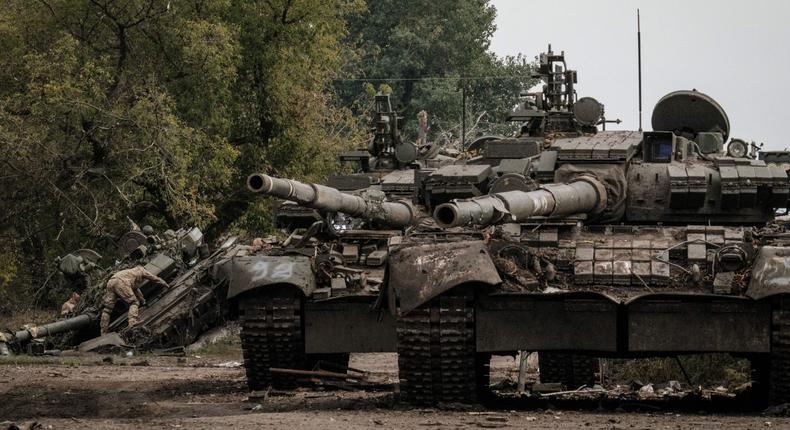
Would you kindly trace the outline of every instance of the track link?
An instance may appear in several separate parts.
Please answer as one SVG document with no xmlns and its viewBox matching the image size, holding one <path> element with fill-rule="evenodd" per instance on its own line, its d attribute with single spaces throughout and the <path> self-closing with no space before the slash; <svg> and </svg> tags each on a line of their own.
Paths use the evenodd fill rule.
<svg viewBox="0 0 790 430">
<path fill-rule="evenodd" d="M 775 404 L 790 403 L 790 297 L 779 297 L 772 315 L 771 347 L 769 381 L 769 391 L 768 393 L 770 402 Z"/>
<path fill-rule="evenodd" d="M 271 296 L 257 295 L 244 299 L 240 304 L 240 315 L 242 323 L 241 340 L 248 385 L 251 390 L 260 390 L 270 385 L 280 388 L 287 388 L 295 386 L 295 380 L 292 376 L 272 374 L 269 369 L 273 367 L 278 367 L 302 369 L 306 367 L 307 358 L 304 352 L 304 344 L 301 321 L 301 300 L 295 296 Z"/>
<path fill-rule="evenodd" d="M 476 353 L 474 308 L 473 295 L 470 293 L 441 296 L 400 318 L 397 325 L 399 374 L 401 394 L 407 402 L 419 404 L 433 404 L 447 402 L 473 403 L 478 401 L 482 390 L 488 383 L 488 364 L 487 357 Z"/>
</svg>

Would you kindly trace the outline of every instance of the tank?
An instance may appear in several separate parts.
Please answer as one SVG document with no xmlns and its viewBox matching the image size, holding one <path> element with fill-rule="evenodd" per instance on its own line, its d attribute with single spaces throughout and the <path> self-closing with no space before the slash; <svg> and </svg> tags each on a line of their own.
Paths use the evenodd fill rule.
<svg viewBox="0 0 790 430">
<path fill-rule="evenodd" d="M 199 229 L 195 227 L 166 232 L 160 237 L 149 228 L 146 235 L 137 226 L 120 237 L 118 260 L 111 266 L 102 268 L 99 254 L 87 249 L 77 250 L 57 260 L 58 269 L 63 275 L 66 291 L 81 294 L 73 308 L 56 321 L 39 326 L 13 332 L 0 332 L 0 343 L 10 344 L 12 351 L 22 351 L 25 344 L 34 339 L 47 338 L 46 342 L 59 346 L 73 346 L 97 336 L 99 331 L 97 315 L 101 314 L 102 300 L 107 280 L 118 271 L 142 264 L 149 272 L 166 280 L 172 288 L 164 289 L 145 280 L 140 288 L 148 303 L 140 309 L 139 324 L 132 328 L 127 327 L 127 305 L 116 306 L 110 324 L 110 331 L 119 334 L 125 345 L 143 350 L 182 347 L 194 342 L 201 333 L 221 323 L 229 315 L 225 300 L 227 293 L 227 280 L 218 276 L 215 267 L 227 259 L 252 247 L 236 243 L 236 238 L 229 238 L 215 250 L 210 251 Z M 95 347 L 102 346 L 102 339 L 94 339 L 92 343 Z M 106 339 L 111 343 L 117 343 L 118 336 Z"/>
<path fill-rule="evenodd" d="M 731 137 L 729 117 L 713 98 L 696 90 L 670 92 L 654 106 L 651 131 L 604 131 L 603 109 L 575 97 L 575 72 L 551 75 L 540 105 L 520 117 L 526 122 L 519 137 L 492 138 L 478 144 L 464 160 L 430 169 L 415 169 L 409 219 L 391 216 L 409 195 L 385 194 L 373 212 L 364 191 L 341 196 L 315 185 L 287 182 L 257 187 L 329 213 L 304 235 L 292 236 L 291 245 L 274 248 L 259 266 L 270 293 L 247 291 L 240 305 L 247 317 L 247 368 L 251 386 L 261 386 L 275 346 L 264 344 L 295 338 L 280 363 L 298 354 L 300 365 L 310 364 L 310 354 L 385 351 L 398 352 L 401 396 L 413 403 L 476 402 L 488 393 L 490 356 L 539 351 L 542 378 L 561 380 L 570 390 L 595 382 L 595 358 L 665 356 L 696 353 L 729 353 L 750 358 L 756 378 L 754 388 L 764 399 L 780 404 L 790 400 L 790 270 L 785 263 L 790 255 L 790 237 L 778 211 L 787 210 L 790 185 L 783 153 L 760 154 L 744 140 Z M 352 229 L 329 228 L 345 209 L 382 238 L 377 241 Z M 344 294 L 335 298 L 332 286 L 350 272 L 375 280 L 376 287 L 342 284 Z M 374 251 L 386 256 L 376 275 L 364 263 Z M 332 238 L 315 238 L 324 226 L 336 232 Z M 317 204 L 323 191 L 334 196 L 331 204 Z M 290 322 L 278 325 L 274 315 L 285 314 Z M 273 272 L 293 274 L 291 278 L 273 279 Z M 273 270 L 284 260 L 294 269 Z M 333 262 L 328 271 L 317 268 L 326 261 Z M 278 297 L 278 287 L 291 292 Z M 277 334 L 285 326 L 290 334 Z"/>
<path fill-rule="evenodd" d="M 289 387 L 296 383 L 292 376 L 271 373 L 269 368 L 311 369 L 320 362 L 335 364 L 332 370 L 344 370 L 350 352 L 395 352 L 396 348 L 394 317 L 382 305 L 380 295 L 386 279 L 386 264 L 389 245 L 426 215 L 414 201 L 417 179 L 423 174 L 456 162 L 457 155 L 426 141 L 423 128 L 419 141 L 412 143 L 404 140 L 399 130 L 403 120 L 392 108 L 389 95 L 379 94 L 375 96 L 371 130 L 372 136 L 367 147 L 340 154 L 340 162 L 352 163 L 353 173 L 329 177 L 326 184 L 307 183 L 259 174 L 250 175 L 246 184 L 251 192 L 285 200 L 276 211 L 276 223 L 285 238 L 255 249 L 235 255 L 217 266 L 218 278 L 228 280 L 228 302 L 238 313 L 242 328 L 241 336 L 249 389 L 258 390 L 270 385 Z M 428 114 L 421 111 L 420 121 L 424 129 Z"/>
<path fill-rule="evenodd" d="M 141 229 L 135 228 L 122 235 L 119 241 L 119 261 L 107 269 L 96 269 L 100 276 L 93 276 L 92 281 L 73 310 L 73 314 L 89 313 L 97 314 L 101 312 L 104 287 L 111 276 L 118 271 L 138 265 L 167 281 L 171 288 L 166 289 L 145 280 L 139 288 L 146 298 L 147 304 L 140 309 L 138 326 L 127 328 L 126 305 L 116 306 L 109 327 L 110 331 L 119 333 L 128 345 L 143 349 L 167 348 L 187 345 L 195 340 L 199 334 L 221 322 L 226 312 L 221 305 L 224 300 L 224 285 L 211 279 L 211 269 L 234 244 L 232 239 L 212 252 L 204 242 L 202 232 L 196 227 L 165 231 L 157 235 L 146 225 L 147 235 Z M 95 323 L 61 341 L 65 343 L 78 343 L 98 333 Z"/>
<path fill-rule="evenodd" d="M 784 153 L 755 154 L 742 139 L 729 138 L 730 122 L 723 108 L 712 97 L 694 90 L 673 92 L 660 99 L 652 113 L 653 132 L 586 130 L 581 133 L 553 136 L 549 145 L 528 161 L 531 184 L 496 187 L 497 169 L 478 195 L 432 202 L 432 223 L 423 221 L 389 249 L 387 299 L 396 323 L 402 396 L 415 403 L 472 402 L 486 395 L 490 355 L 511 355 L 518 351 L 536 351 L 559 358 L 546 372 L 568 381 L 568 390 L 594 382 L 589 358 L 667 356 L 696 353 L 732 353 L 752 359 L 756 392 L 774 404 L 790 401 L 790 282 L 790 240 L 785 222 L 777 218 L 778 211 L 787 211 L 790 186 Z"/>
<path fill-rule="evenodd" d="M 481 136 L 460 157 L 425 143 L 424 129 L 418 144 L 404 143 L 398 131 L 400 120 L 385 95 L 377 95 L 372 139 L 368 149 L 341 154 L 341 161 L 354 162 L 357 168 L 355 174 L 331 177 L 327 184 L 311 184 L 259 174 L 250 174 L 247 184 L 250 191 L 286 200 L 277 211 L 276 223 L 289 237 L 255 253 L 237 256 L 223 265 L 222 272 L 229 281 L 229 302 L 239 310 L 248 386 L 258 390 L 270 384 L 290 387 L 294 382 L 290 377 L 270 373 L 271 367 L 312 368 L 321 359 L 344 365 L 350 352 L 397 352 L 399 343 L 395 320 L 398 314 L 388 311 L 392 278 L 389 274 L 390 249 L 397 249 L 408 231 L 427 228 L 439 232 L 447 230 L 429 216 L 437 206 L 460 198 L 481 198 L 490 191 L 537 190 L 536 174 L 545 173 L 543 153 L 557 135 L 581 136 L 605 119 L 574 115 L 574 105 L 594 102 L 602 116 L 604 107 L 590 98 L 577 102 L 573 88 L 577 74 L 564 70 L 564 54 L 544 54 L 539 72 L 549 84 L 545 92 L 529 96 L 508 119 L 524 123 L 516 137 Z M 543 363 L 558 361 L 543 357 Z M 563 72 L 555 71 L 563 62 Z"/>
<path fill-rule="evenodd" d="M 237 309 L 242 328 L 241 336 L 248 387 L 255 391 L 271 385 L 284 388 L 293 387 L 296 382 L 293 376 L 271 373 L 270 368 L 310 370 L 321 363 L 336 371 L 345 371 L 350 352 L 395 352 L 394 318 L 377 303 L 384 281 L 389 242 L 400 237 L 404 229 L 418 219 L 412 205 L 408 202 L 384 201 L 384 194 L 379 190 L 366 189 L 355 194 L 345 193 L 326 186 L 274 178 L 264 175 L 252 175 L 248 183 L 251 190 L 276 197 L 292 199 L 317 212 L 319 218 L 306 228 L 287 230 L 287 238 L 234 256 L 218 266 L 219 277 L 228 280 L 228 301 Z"/>
</svg>

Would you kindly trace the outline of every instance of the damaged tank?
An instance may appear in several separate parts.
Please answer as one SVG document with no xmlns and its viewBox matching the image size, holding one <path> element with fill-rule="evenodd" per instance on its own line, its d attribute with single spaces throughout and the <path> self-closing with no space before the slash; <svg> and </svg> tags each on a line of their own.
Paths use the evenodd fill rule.
<svg viewBox="0 0 790 430">
<path fill-rule="evenodd" d="M 385 281 L 385 269 L 389 242 L 402 235 L 403 229 L 419 220 L 414 205 L 405 201 L 385 201 L 382 191 L 367 189 L 356 194 L 344 193 L 326 186 L 274 178 L 262 174 L 249 176 L 248 187 L 253 191 L 290 200 L 320 212 L 324 217 L 306 229 L 292 231 L 288 238 L 248 254 L 235 256 L 219 266 L 220 276 L 229 280 L 228 299 L 238 310 L 242 328 L 241 337 L 249 389 L 257 390 L 272 385 L 287 387 L 294 383 L 291 375 L 272 374 L 270 368 L 311 369 L 320 361 L 339 365 L 342 371 L 347 364 L 350 352 L 386 352 L 395 350 L 394 319 L 377 305 L 381 288 Z"/>
<path fill-rule="evenodd" d="M 540 373 L 574 384 L 590 384 L 592 357 L 637 357 L 703 353 L 732 353 L 752 359 L 756 391 L 774 403 L 790 401 L 790 298 L 790 274 L 785 263 L 790 255 L 790 241 L 785 222 L 777 218 L 777 210 L 788 208 L 789 184 L 785 153 L 758 154 L 742 139 L 731 139 L 729 118 L 715 99 L 696 91 L 676 91 L 662 98 L 653 109 L 653 131 L 605 131 L 603 117 L 591 121 L 587 109 L 568 109 L 552 127 L 541 113 L 535 116 L 544 129 L 527 127 L 518 144 L 536 143 L 534 151 L 519 158 L 476 160 L 415 172 L 415 189 L 410 200 L 420 221 L 404 229 L 403 224 L 381 245 L 387 256 L 386 277 L 358 315 L 344 307 L 335 316 L 341 320 L 372 314 L 367 308 L 372 302 L 390 308 L 387 324 L 394 324 L 394 348 L 398 353 L 402 396 L 415 403 L 462 402 L 478 401 L 488 388 L 488 365 L 491 355 L 511 355 L 516 351 L 539 351 L 542 357 L 562 357 Z M 323 333 L 343 341 L 353 333 L 357 343 L 393 335 L 388 326 L 372 325 L 376 331 L 364 333 L 351 329 Z M 314 323 L 303 329 L 308 340 L 317 334 Z M 361 204 L 335 209 L 360 211 Z M 312 194 L 302 204 L 315 204 Z M 393 337 L 388 337 L 387 350 L 393 347 Z M 325 351 L 315 345 L 311 353 Z M 310 322 L 309 311 L 301 317 Z"/>
<path fill-rule="evenodd" d="M 550 84 L 545 92 L 534 96 L 516 110 L 509 120 L 524 122 L 520 134 L 514 138 L 486 137 L 476 140 L 464 155 L 450 153 L 425 143 L 425 130 L 421 131 L 420 145 L 404 143 L 398 131 L 399 118 L 384 95 L 377 95 L 374 134 L 367 151 L 356 151 L 342 155 L 341 160 L 358 162 L 358 173 L 330 178 L 327 185 L 307 184 L 256 173 L 248 177 L 248 188 L 254 192 L 285 199 L 276 215 L 277 225 L 290 234 L 287 239 L 250 255 L 237 256 L 223 265 L 222 272 L 229 281 L 229 302 L 238 309 L 242 324 L 242 339 L 249 387 L 255 390 L 270 384 L 291 385 L 290 377 L 271 374 L 271 367 L 310 368 L 320 358 L 330 358 L 342 365 L 349 352 L 394 352 L 398 350 L 397 333 L 393 316 L 385 311 L 389 277 L 386 265 L 390 248 L 401 242 L 405 233 L 416 228 L 442 230 L 429 216 L 432 208 L 455 199 L 479 196 L 493 190 L 517 188 L 527 190 L 536 189 L 535 173 L 541 152 L 549 147 L 555 136 L 569 135 L 578 136 L 604 119 L 598 118 L 584 122 L 573 115 L 574 93 L 563 86 L 575 83 L 575 71 L 558 72 L 555 66 L 564 60 L 564 53 L 543 55 L 539 74 Z M 543 355 L 542 363 L 559 364 L 559 360 Z M 544 376 L 563 372 L 545 371 Z"/>
<path fill-rule="evenodd" d="M 158 236 L 147 226 L 142 229 L 135 227 L 119 238 L 119 261 L 107 268 L 100 267 L 101 256 L 90 250 L 82 249 L 71 253 L 57 260 L 58 270 L 62 272 L 70 290 L 81 294 L 68 310 L 63 312 L 63 319 L 51 323 L 16 331 L 0 332 L 0 343 L 10 344 L 16 350 L 34 340 L 45 340 L 51 344 L 62 346 L 76 345 L 89 340 L 93 347 L 103 347 L 102 339 L 92 339 L 99 333 L 97 316 L 101 311 L 106 282 L 117 271 L 140 265 L 153 274 L 166 280 L 170 286 L 168 290 L 144 280 L 140 288 L 148 304 L 140 309 L 138 325 L 127 327 L 126 306 L 116 306 L 110 325 L 110 331 L 119 335 L 107 337 L 109 344 L 150 350 L 183 347 L 193 342 L 204 331 L 222 323 L 227 314 L 225 300 L 227 285 L 224 279 L 213 279 L 214 266 L 228 255 L 249 247 L 236 243 L 235 238 L 229 238 L 212 252 L 204 242 L 202 232 L 194 227 L 173 231 L 169 230 Z"/>
<path fill-rule="evenodd" d="M 420 113 L 420 139 L 415 143 L 404 141 L 400 131 L 402 119 L 393 109 L 388 94 L 378 94 L 375 98 L 371 140 L 367 148 L 341 154 L 340 161 L 354 163 L 354 173 L 330 177 L 326 185 L 305 183 L 275 178 L 264 174 L 252 174 L 246 182 L 250 191 L 286 200 L 276 211 L 276 224 L 288 237 L 250 252 L 236 254 L 217 265 L 217 275 L 228 282 L 228 300 L 232 309 L 237 309 L 242 327 L 241 337 L 249 389 L 257 390 L 269 385 L 290 386 L 294 384 L 293 376 L 271 373 L 270 368 L 311 369 L 320 361 L 346 367 L 350 352 L 394 352 L 396 347 L 394 319 L 379 304 L 380 291 L 385 282 L 387 251 L 390 241 L 395 240 L 420 218 L 416 207 L 412 202 L 420 172 L 430 171 L 455 162 L 457 155 L 426 141 L 427 113 Z"/>
<path fill-rule="evenodd" d="M 107 280 L 114 272 L 140 264 L 151 273 L 167 281 L 171 287 L 167 289 L 145 280 L 140 288 L 148 304 L 139 310 L 139 323 L 133 327 L 127 327 L 126 306 L 117 306 L 110 323 L 109 330 L 120 334 L 128 345 L 144 349 L 167 348 L 184 346 L 194 341 L 204 331 L 221 323 L 227 312 L 224 305 L 225 285 L 212 279 L 212 268 L 226 253 L 239 246 L 235 242 L 235 238 L 230 238 L 212 252 L 204 241 L 202 232 L 195 227 L 173 231 L 165 231 L 161 237 L 150 232 L 131 230 L 120 239 L 119 246 L 123 259 L 109 270 L 82 299 L 74 313 L 88 312 L 97 313 L 101 310 L 101 300 Z"/>
<path fill-rule="evenodd" d="M 549 147 L 530 162 L 535 185 L 528 189 L 518 186 L 482 189 L 480 195 L 441 202 L 430 208 L 437 228 L 411 230 L 389 250 L 387 302 L 397 321 L 401 392 L 410 402 L 425 403 L 475 400 L 485 394 L 488 360 L 492 354 L 510 354 L 519 350 L 566 353 L 582 356 L 637 357 L 703 353 L 732 353 L 752 359 L 756 390 L 773 403 L 790 401 L 790 272 L 787 267 L 790 245 L 786 224 L 776 219 L 777 210 L 787 210 L 790 182 L 782 154 L 755 157 L 743 140 L 729 139 L 730 123 L 725 111 L 710 97 L 694 90 L 673 92 L 660 99 L 653 111 L 652 132 L 586 130 L 577 136 L 554 136 Z M 573 375 L 575 363 L 568 362 L 564 373 Z"/>
</svg>

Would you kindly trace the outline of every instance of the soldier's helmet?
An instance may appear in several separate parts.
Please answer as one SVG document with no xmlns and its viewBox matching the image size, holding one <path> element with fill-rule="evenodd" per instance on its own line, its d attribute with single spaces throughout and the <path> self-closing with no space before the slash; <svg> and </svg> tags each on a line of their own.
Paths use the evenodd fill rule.
<svg viewBox="0 0 790 430">
<path fill-rule="evenodd" d="M 154 230 L 152 226 L 148 225 L 145 225 L 142 229 L 142 233 L 147 236 L 150 236 L 154 234 Z"/>
</svg>

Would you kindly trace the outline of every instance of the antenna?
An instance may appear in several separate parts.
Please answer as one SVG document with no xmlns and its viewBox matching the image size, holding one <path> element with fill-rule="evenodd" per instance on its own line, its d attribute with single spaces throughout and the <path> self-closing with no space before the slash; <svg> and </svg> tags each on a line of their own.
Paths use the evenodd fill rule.
<svg viewBox="0 0 790 430">
<path fill-rule="evenodd" d="M 641 53 L 641 31 L 639 9 L 637 9 L 637 32 L 638 54 L 638 90 L 639 98 L 638 102 L 639 116 L 639 131 L 642 132 L 642 94 Z"/>
</svg>

